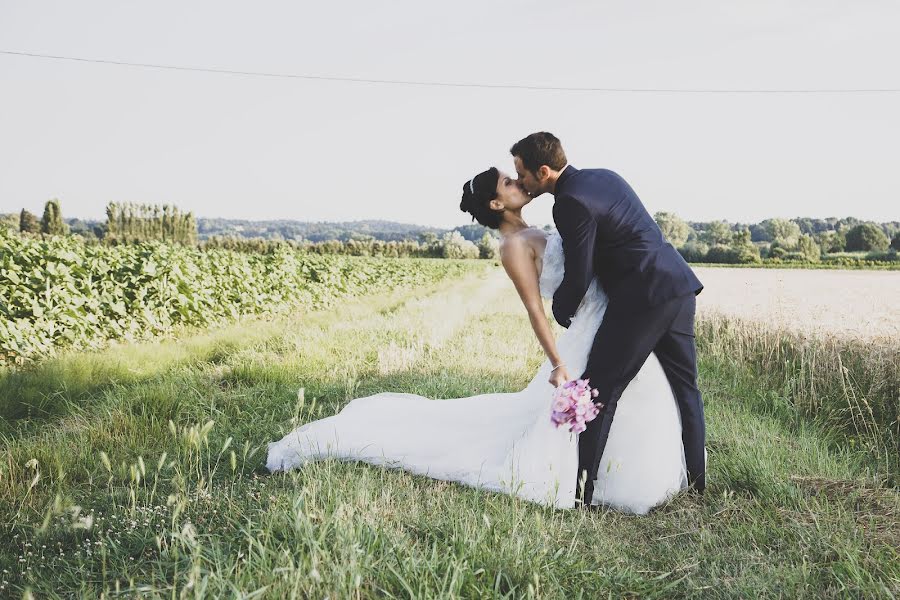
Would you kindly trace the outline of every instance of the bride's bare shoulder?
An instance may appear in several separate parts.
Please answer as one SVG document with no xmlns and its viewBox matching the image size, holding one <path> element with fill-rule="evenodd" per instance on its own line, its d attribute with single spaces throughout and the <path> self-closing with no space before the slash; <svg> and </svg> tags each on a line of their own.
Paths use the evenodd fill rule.
<svg viewBox="0 0 900 600">
<path fill-rule="evenodd" d="M 531 227 L 505 236 L 500 240 L 499 249 L 501 260 L 505 261 L 528 260 L 534 260 L 536 256 L 541 256 L 546 245 L 547 234 L 542 230 Z"/>
</svg>

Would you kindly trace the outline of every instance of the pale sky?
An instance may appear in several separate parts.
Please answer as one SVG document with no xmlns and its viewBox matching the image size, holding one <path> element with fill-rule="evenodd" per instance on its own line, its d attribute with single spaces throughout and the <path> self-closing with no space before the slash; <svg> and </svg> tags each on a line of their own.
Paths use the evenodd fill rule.
<svg viewBox="0 0 900 600">
<path fill-rule="evenodd" d="M 509 145 L 530 132 L 547 129 L 560 137 L 573 166 L 613 168 L 630 182 L 651 212 L 667 210 L 692 220 L 758 221 L 768 217 L 851 216 L 881 221 L 900 219 L 900 94 L 644 94 L 428 87 L 266 78 L 170 71 L 0 55 L 0 213 L 29 209 L 39 215 L 47 198 L 59 197 L 65 217 L 103 218 L 106 202 L 172 203 L 201 217 L 319 220 L 381 219 L 451 228 L 470 221 L 458 208 L 463 182 L 490 165 L 512 172 Z M 488 1 L 170 2 L 0 0 L 0 50 L 206 68 L 381 79 L 573 87 L 711 89 L 900 88 L 900 3 L 895 0 L 722 1 Z M 525 208 L 525 219 L 534 224 L 551 223 L 552 198 L 544 195 Z"/>
</svg>

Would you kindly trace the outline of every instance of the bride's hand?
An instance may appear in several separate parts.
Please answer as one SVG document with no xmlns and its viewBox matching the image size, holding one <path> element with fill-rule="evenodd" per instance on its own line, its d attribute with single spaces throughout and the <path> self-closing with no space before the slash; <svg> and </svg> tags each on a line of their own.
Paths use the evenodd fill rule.
<svg viewBox="0 0 900 600">
<path fill-rule="evenodd" d="M 565 366 L 564 365 L 552 371 L 550 376 L 549 383 L 555 387 L 557 387 L 562 384 L 568 382 L 570 378 Z"/>
</svg>

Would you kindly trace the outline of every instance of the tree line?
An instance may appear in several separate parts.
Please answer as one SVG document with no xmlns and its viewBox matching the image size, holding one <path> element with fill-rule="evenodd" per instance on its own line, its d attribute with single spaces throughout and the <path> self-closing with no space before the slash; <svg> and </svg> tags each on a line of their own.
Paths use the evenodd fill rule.
<svg viewBox="0 0 900 600">
<path fill-rule="evenodd" d="M 155 240 L 207 249 L 219 248 L 247 252 L 270 253 L 281 247 L 286 246 L 316 254 L 387 257 L 458 258 L 494 258 L 498 256 L 499 239 L 497 233 L 478 225 L 467 225 L 449 231 L 433 228 L 379 221 L 360 222 L 359 232 L 351 230 L 352 223 L 301 224 L 309 227 L 298 227 L 294 221 L 261 222 L 267 224 L 277 223 L 282 229 L 268 231 L 269 235 L 248 237 L 247 233 L 258 232 L 269 228 L 238 225 L 224 226 L 225 220 L 217 220 L 219 228 L 230 231 L 229 235 L 215 235 L 200 239 L 198 224 L 192 213 L 185 213 L 171 205 L 120 203 L 111 202 L 106 206 L 106 222 L 87 222 L 71 218 L 67 224 L 62 216 L 59 200 L 54 199 L 47 202 L 42 220 L 23 208 L 19 215 L 0 215 L 0 223 L 25 235 L 78 235 L 88 243 L 125 244 Z M 280 232 L 291 229 L 315 232 L 312 239 L 285 239 Z M 322 238 L 329 231 L 338 235 L 339 239 Z"/>
<path fill-rule="evenodd" d="M 9 228 L 17 229 L 21 233 L 39 235 L 78 235 L 89 241 L 102 241 L 109 244 L 124 244 L 156 240 L 187 245 L 197 245 L 197 228 L 195 218 L 191 212 L 185 213 L 173 205 L 165 204 L 108 203 L 106 210 L 107 219 L 104 223 L 82 221 L 78 219 L 71 219 L 71 225 L 63 219 L 59 200 L 53 199 L 46 202 L 43 216 L 40 220 L 33 214 L 24 208 L 19 212 L 17 228 L 14 215 L 3 215 L 3 222 Z"/>
<path fill-rule="evenodd" d="M 168 204 L 158 205 L 109 202 L 106 209 L 107 219 L 104 234 L 104 240 L 111 243 L 130 243 L 157 240 L 185 245 L 195 245 L 197 241 L 197 226 L 192 212 L 182 213 L 177 207 Z"/>
<path fill-rule="evenodd" d="M 246 252 L 271 253 L 284 246 L 316 254 L 378 257 L 393 258 L 476 258 L 491 259 L 499 257 L 499 239 L 486 232 L 476 243 L 466 239 L 456 230 L 445 232 L 439 236 L 433 233 L 422 234 L 418 240 L 387 241 L 369 238 L 363 239 L 311 241 L 305 240 L 277 240 L 258 238 L 240 238 L 233 236 L 215 236 L 202 241 L 198 245 L 203 249 L 214 249 L 219 248 Z"/>
<path fill-rule="evenodd" d="M 312 223 L 287 220 L 253 221 L 218 219 L 198 219 L 172 205 L 121 203 L 109 202 L 105 222 L 63 219 L 59 199 L 47 201 L 41 219 L 23 208 L 20 213 L 0 216 L 6 227 L 31 235 L 79 235 L 88 242 L 119 244 L 156 240 L 208 249 L 220 248 L 250 252 L 266 253 L 285 245 L 312 253 L 360 256 L 453 258 L 496 258 L 498 254 L 498 233 L 477 224 L 464 225 L 449 230 L 383 221 Z M 667 240 L 690 262 L 724 263 L 873 261 L 895 261 L 900 247 L 900 222 L 874 223 L 852 218 L 819 218 L 769 219 L 753 224 L 730 223 L 725 221 L 689 222 L 672 213 L 658 212 L 654 217 Z"/>
<path fill-rule="evenodd" d="M 675 246 L 689 262 L 730 263 L 756 263 L 767 261 L 817 262 L 845 257 L 847 253 L 867 253 L 870 260 L 897 260 L 897 252 L 900 248 L 900 222 L 876 223 L 862 221 L 853 217 L 822 219 L 799 218 L 795 219 L 768 219 L 756 224 L 732 224 L 725 221 L 699 222 L 687 222 L 671 212 L 658 212 L 653 216 L 667 240 Z"/>
</svg>

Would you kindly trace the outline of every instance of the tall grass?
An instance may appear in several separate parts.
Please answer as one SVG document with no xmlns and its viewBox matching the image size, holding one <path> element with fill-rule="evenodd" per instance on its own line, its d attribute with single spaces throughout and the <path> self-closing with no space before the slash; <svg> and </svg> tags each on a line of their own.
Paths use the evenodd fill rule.
<svg viewBox="0 0 900 600">
<path fill-rule="evenodd" d="M 732 364 L 755 375 L 759 384 L 759 392 L 747 399 L 763 411 L 775 415 L 790 425 L 810 421 L 819 425 L 824 435 L 834 446 L 851 448 L 869 468 L 873 477 L 880 478 L 895 486 L 900 485 L 900 345 L 884 340 L 849 339 L 845 337 L 810 336 L 783 328 L 711 313 L 700 317 L 697 324 L 698 347 L 705 360 Z"/>
</svg>

